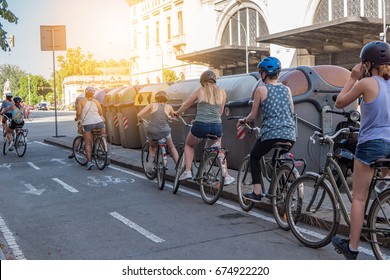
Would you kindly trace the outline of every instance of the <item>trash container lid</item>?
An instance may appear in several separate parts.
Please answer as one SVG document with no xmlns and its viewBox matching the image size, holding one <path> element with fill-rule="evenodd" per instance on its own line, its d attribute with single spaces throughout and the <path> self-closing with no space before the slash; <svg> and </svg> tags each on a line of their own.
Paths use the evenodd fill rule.
<svg viewBox="0 0 390 280">
<path fill-rule="evenodd" d="M 144 87 L 135 95 L 135 105 L 146 105 L 150 103 L 150 102 L 154 102 L 154 96 L 158 91 L 165 90 L 171 85 L 167 83 L 161 83 L 159 84 L 151 84 Z"/>
<path fill-rule="evenodd" d="M 104 89 L 100 89 L 96 91 L 93 97 L 101 103 L 105 102 L 104 101 L 104 99 L 106 95 L 110 90 L 109 88 L 102 88 Z"/>
<path fill-rule="evenodd" d="M 111 105 L 115 103 L 115 95 L 118 94 L 121 89 L 123 89 L 123 87 L 117 87 L 119 88 L 115 88 L 109 91 L 105 96 L 103 103 L 105 105 Z"/>
<path fill-rule="evenodd" d="M 192 79 L 188 80 L 183 80 L 171 85 L 165 90 L 167 93 L 169 97 L 169 101 L 170 103 L 174 103 L 179 102 L 180 104 L 186 100 L 187 100 L 190 95 L 198 88 L 201 86 L 199 82 L 199 79 Z"/>
<path fill-rule="evenodd" d="M 226 92 L 227 97 L 227 101 L 231 101 L 246 98 L 250 98 L 259 79 L 255 75 L 249 74 L 239 74 L 236 75 L 223 76 L 217 79 L 217 85 L 224 89 Z"/>
<path fill-rule="evenodd" d="M 134 98 L 136 94 L 136 89 L 132 86 L 127 86 L 123 88 L 115 95 L 114 100 L 115 98 L 115 104 L 122 103 L 127 103 L 134 102 Z"/>
</svg>

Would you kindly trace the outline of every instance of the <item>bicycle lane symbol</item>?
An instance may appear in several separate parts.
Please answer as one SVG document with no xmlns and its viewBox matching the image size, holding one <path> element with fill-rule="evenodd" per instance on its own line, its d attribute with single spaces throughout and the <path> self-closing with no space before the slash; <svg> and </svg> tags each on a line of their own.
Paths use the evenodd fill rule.
<svg viewBox="0 0 390 280">
<path fill-rule="evenodd" d="M 86 177 L 90 180 L 87 183 L 88 186 L 99 187 L 106 187 L 110 185 L 115 185 L 127 183 L 133 183 L 136 181 L 133 179 L 129 179 L 131 180 L 120 178 L 116 178 L 112 176 L 106 176 L 108 175 L 100 177 L 92 176 L 90 176 Z"/>
</svg>

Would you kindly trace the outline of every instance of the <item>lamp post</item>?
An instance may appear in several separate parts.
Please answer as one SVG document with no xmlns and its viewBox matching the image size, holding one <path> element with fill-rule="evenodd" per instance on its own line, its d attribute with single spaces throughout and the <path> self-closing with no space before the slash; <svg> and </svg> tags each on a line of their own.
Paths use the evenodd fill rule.
<svg viewBox="0 0 390 280">
<path fill-rule="evenodd" d="M 387 30 L 386 21 L 386 0 L 382 0 L 382 6 L 383 22 L 383 41 L 385 42 L 387 41 L 386 34 Z"/>
<path fill-rule="evenodd" d="M 249 73 L 248 55 L 248 39 L 249 41 L 247 30 L 246 28 L 241 21 L 237 18 L 236 17 L 224 12 L 221 10 L 214 9 L 215 11 L 223 14 L 229 17 L 230 18 L 234 19 L 240 24 L 244 31 L 245 35 L 245 49 L 246 67 L 246 73 Z"/>
</svg>

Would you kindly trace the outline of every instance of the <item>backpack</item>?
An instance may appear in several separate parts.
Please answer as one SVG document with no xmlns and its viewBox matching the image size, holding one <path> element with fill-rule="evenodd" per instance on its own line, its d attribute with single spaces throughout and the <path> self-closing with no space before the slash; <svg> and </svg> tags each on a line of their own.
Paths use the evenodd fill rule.
<svg viewBox="0 0 390 280">
<path fill-rule="evenodd" d="M 24 120 L 24 115 L 23 110 L 19 109 L 18 109 L 14 115 L 13 114 L 12 121 L 15 122 L 17 124 L 21 124 Z"/>
</svg>

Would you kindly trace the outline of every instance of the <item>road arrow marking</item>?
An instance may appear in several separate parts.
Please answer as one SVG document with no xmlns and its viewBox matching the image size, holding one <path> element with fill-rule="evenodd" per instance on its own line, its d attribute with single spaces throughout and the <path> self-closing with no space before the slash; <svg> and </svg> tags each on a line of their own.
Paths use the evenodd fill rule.
<svg viewBox="0 0 390 280">
<path fill-rule="evenodd" d="M 37 195 L 41 195 L 46 189 L 39 189 L 39 190 L 37 189 L 32 185 L 28 183 L 27 184 L 23 184 L 29 189 L 29 191 L 25 191 L 25 193 Z"/>
<path fill-rule="evenodd" d="M 78 190 L 69 185 L 57 178 L 52 178 L 52 180 L 56 182 L 62 186 L 67 190 L 74 193 L 76 192 L 80 192 Z"/>
</svg>

